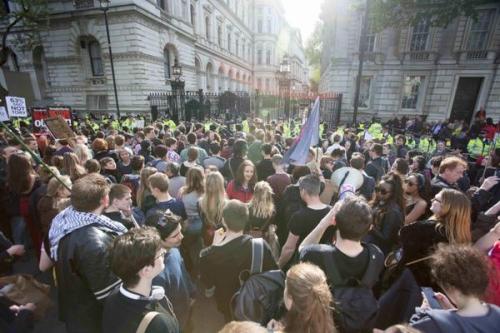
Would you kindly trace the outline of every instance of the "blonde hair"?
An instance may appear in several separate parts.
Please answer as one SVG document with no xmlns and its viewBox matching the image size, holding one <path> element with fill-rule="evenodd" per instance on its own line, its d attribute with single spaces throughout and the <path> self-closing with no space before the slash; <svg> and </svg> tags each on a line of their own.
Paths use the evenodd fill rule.
<svg viewBox="0 0 500 333">
<path fill-rule="evenodd" d="M 72 186 L 72 182 L 69 176 L 63 175 L 65 176 L 58 176 L 59 180 L 58 179 L 54 177 L 50 179 L 47 186 L 46 195 L 50 197 L 57 197 L 58 191 L 64 186 L 71 188 Z"/>
<path fill-rule="evenodd" d="M 156 168 L 150 167 L 147 167 L 143 168 L 140 174 L 140 181 L 138 189 L 136 195 L 136 202 L 138 207 L 142 207 L 144 196 L 146 190 L 149 190 L 149 184 L 148 179 L 149 177 L 157 172 Z"/>
<path fill-rule="evenodd" d="M 255 184 L 253 196 L 249 204 L 249 208 L 250 214 L 258 218 L 268 218 L 272 216 L 275 212 L 275 208 L 273 198 L 273 191 L 270 185 L 265 181 L 260 181 Z"/>
<path fill-rule="evenodd" d="M 64 187 L 68 187 L 70 190 L 72 186 L 72 182 L 69 176 L 64 175 L 63 177 L 58 175 L 58 179 L 54 177 L 49 180 L 47 187 L 46 196 L 53 198 L 53 207 L 51 207 L 60 211 L 70 205 L 70 198 L 58 198 L 59 190 Z"/>
<path fill-rule="evenodd" d="M 89 149 L 86 145 L 82 144 L 76 144 L 73 150 L 77 157 L 78 157 L 80 165 L 84 166 L 85 162 L 91 158 L 91 153 Z"/>
<path fill-rule="evenodd" d="M 78 157 L 75 153 L 71 152 L 66 152 L 63 157 L 63 161 L 62 166 L 63 172 L 70 177 L 72 181 L 76 181 L 78 179 L 82 177 L 87 173 L 84 167 L 81 166 L 80 161 Z"/>
<path fill-rule="evenodd" d="M 224 179 L 220 172 L 211 172 L 206 175 L 205 182 L 205 194 L 201 197 L 199 202 L 201 211 L 204 217 L 206 223 L 215 227 L 222 222 L 223 209 L 227 200 L 224 185 Z"/>
<path fill-rule="evenodd" d="M 444 228 L 447 239 L 452 244 L 457 244 L 470 243 L 471 241 L 470 225 L 471 221 L 471 205 L 470 201 L 465 194 L 457 190 L 451 189 L 444 189 L 440 192 L 441 196 L 441 208 L 439 215 L 435 215 L 432 217 L 438 221 L 437 228 Z"/>
<path fill-rule="evenodd" d="M 327 282 L 325 274 L 318 266 L 308 263 L 301 263 L 292 267 L 287 273 L 285 295 L 291 298 L 293 304 L 286 315 L 284 332 L 302 332 L 306 333 L 327 332 L 336 332 L 333 320 L 333 310 L 331 306 L 333 302 L 333 298 Z"/>
</svg>

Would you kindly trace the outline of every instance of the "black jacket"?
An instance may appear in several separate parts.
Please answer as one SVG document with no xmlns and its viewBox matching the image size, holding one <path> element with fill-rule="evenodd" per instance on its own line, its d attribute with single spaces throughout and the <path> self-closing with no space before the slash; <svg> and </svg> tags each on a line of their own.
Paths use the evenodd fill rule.
<svg viewBox="0 0 500 333">
<path fill-rule="evenodd" d="M 75 230 L 60 240 L 58 248 L 58 259 L 55 265 L 58 290 L 59 312 L 60 319 L 66 323 L 68 333 L 85 332 L 101 332 L 101 325 L 103 305 L 103 301 L 120 282 L 118 278 L 112 274 L 108 266 L 108 248 L 116 234 L 110 230 L 102 226 L 95 224 Z"/>
</svg>

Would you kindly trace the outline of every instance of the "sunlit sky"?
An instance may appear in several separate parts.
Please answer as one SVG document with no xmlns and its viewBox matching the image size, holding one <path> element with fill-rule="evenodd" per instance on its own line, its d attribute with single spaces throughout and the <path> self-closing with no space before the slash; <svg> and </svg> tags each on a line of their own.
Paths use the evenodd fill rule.
<svg viewBox="0 0 500 333">
<path fill-rule="evenodd" d="M 312 33 L 314 29 L 315 24 L 319 19 L 320 10 L 321 4 L 326 0 L 282 0 L 285 10 L 285 16 L 289 24 L 293 27 L 300 28 L 304 45 L 304 47 L 307 40 Z"/>
</svg>

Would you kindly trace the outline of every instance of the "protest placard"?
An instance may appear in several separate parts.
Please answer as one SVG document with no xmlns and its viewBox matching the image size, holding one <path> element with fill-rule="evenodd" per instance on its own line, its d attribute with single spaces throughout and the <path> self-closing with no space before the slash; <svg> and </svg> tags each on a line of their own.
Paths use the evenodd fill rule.
<svg viewBox="0 0 500 333">
<path fill-rule="evenodd" d="M 6 99 L 6 104 L 8 113 L 10 117 L 28 117 L 26 105 L 25 98 L 21 97 L 10 96 L 6 96 L 5 101 Z"/>
<path fill-rule="evenodd" d="M 56 139 L 67 139 L 75 137 L 75 134 L 66 121 L 60 116 L 56 117 L 58 118 L 48 118 L 44 120 L 47 127 L 52 134 Z"/>
</svg>

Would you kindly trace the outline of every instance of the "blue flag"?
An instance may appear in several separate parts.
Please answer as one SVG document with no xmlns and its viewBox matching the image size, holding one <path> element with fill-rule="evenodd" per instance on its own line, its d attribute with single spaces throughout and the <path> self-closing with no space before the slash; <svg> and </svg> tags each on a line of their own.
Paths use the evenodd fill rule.
<svg viewBox="0 0 500 333">
<path fill-rule="evenodd" d="M 320 100 L 318 96 L 310 113 L 298 136 L 291 147 L 284 155 L 284 164 L 290 163 L 296 165 L 304 165 L 306 164 L 309 148 L 318 144 L 319 142 L 319 132 L 320 110 Z"/>
</svg>

